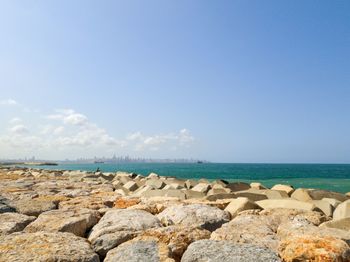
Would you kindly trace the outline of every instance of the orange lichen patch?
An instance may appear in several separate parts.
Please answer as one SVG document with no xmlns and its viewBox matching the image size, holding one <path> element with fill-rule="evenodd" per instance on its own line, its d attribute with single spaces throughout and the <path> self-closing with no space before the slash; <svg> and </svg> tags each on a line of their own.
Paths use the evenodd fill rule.
<svg viewBox="0 0 350 262">
<path fill-rule="evenodd" d="M 112 191 L 111 192 L 109 191 L 107 192 L 100 192 L 92 193 L 91 196 L 96 197 L 112 197 L 116 196 L 116 193 Z"/>
<path fill-rule="evenodd" d="M 120 208 L 123 209 L 136 205 L 140 203 L 140 199 L 136 198 L 130 199 L 122 198 L 117 199 L 114 203 L 114 206 L 112 207 L 116 208 Z"/>
<path fill-rule="evenodd" d="M 4 173 L 0 173 L 0 180 L 6 180 L 4 179 L 10 180 L 14 180 L 23 179 L 24 177 L 24 176 L 16 174 L 10 174 Z"/>
<path fill-rule="evenodd" d="M 348 245 L 343 241 L 339 239 L 332 237 L 326 237 L 307 235 L 298 236 L 281 242 L 279 248 L 279 253 L 282 258 L 285 262 L 305 261 L 316 262 L 325 262 L 346 261 L 350 261 L 350 249 Z"/>
</svg>

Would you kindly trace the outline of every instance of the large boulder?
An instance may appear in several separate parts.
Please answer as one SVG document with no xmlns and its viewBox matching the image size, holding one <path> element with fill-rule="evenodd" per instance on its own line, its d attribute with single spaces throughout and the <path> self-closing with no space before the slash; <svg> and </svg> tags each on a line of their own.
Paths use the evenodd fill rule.
<svg viewBox="0 0 350 262">
<path fill-rule="evenodd" d="M 257 201 L 264 200 L 268 198 L 265 192 L 265 190 L 251 189 L 248 190 L 235 192 L 235 195 L 238 197 L 245 197 L 249 199 L 249 200 L 254 202 Z"/>
<path fill-rule="evenodd" d="M 138 261 L 147 262 L 153 262 L 157 261 L 168 262 L 174 262 L 174 260 L 169 257 L 169 250 L 165 243 L 159 242 L 157 238 L 149 237 L 140 237 L 124 243 L 113 249 L 108 252 L 104 262 L 123 262 L 127 261 L 130 262 L 140 262 Z"/>
<path fill-rule="evenodd" d="M 279 239 L 279 237 L 275 234 L 280 225 L 297 217 L 303 218 L 314 225 L 318 225 L 325 221 L 327 218 L 319 212 L 299 210 L 289 209 L 270 209 L 262 211 L 256 210 L 249 210 L 241 212 L 238 216 L 215 231 L 211 235 L 211 239 L 216 240 L 223 240 L 235 243 L 246 243 L 268 248 L 272 250 L 277 250 Z"/>
<path fill-rule="evenodd" d="M 108 192 L 104 194 L 97 194 L 89 196 L 79 196 L 67 201 L 63 201 L 59 203 L 59 209 L 77 209 L 86 208 L 96 210 L 103 208 L 108 208 L 113 207 L 114 202 L 121 196 L 112 192 Z"/>
<path fill-rule="evenodd" d="M 350 250 L 348 245 L 343 241 L 339 239 L 332 237 L 323 237 L 311 235 L 305 235 L 301 236 L 298 236 L 286 239 L 281 242 L 279 248 L 279 253 L 284 262 L 307 261 L 350 261 Z"/>
<path fill-rule="evenodd" d="M 14 202 L 14 205 L 17 211 L 17 212 L 30 216 L 37 216 L 42 213 L 47 211 L 52 210 L 57 208 L 55 203 L 52 201 L 40 201 L 33 199 L 25 199 Z"/>
<path fill-rule="evenodd" d="M 69 232 L 74 234 L 78 236 L 84 236 L 87 230 L 93 227 L 97 223 L 100 218 L 100 215 L 97 211 L 88 209 L 80 209 L 78 210 L 54 210 L 45 212 L 39 215 L 39 217 L 25 228 L 25 232 L 36 232 L 40 231 L 53 232 Z"/>
<path fill-rule="evenodd" d="M 113 209 L 106 212 L 99 222 L 92 229 L 89 235 L 88 239 L 91 243 L 94 250 L 103 256 L 111 249 L 128 240 L 134 237 L 141 232 L 147 229 L 152 228 L 160 227 L 161 225 L 160 221 L 156 217 L 149 213 L 145 211 L 140 210 L 122 209 Z"/>
<path fill-rule="evenodd" d="M 230 203 L 225 209 L 225 211 L 229 212 L 231 214 L 231 218 L 233 218 L 237 216 L 239 212 L 246 210 L 256 209 L 260 209 L 262 208 L 247 198 L 239 197 L 241 198 L 233 199 Z"/>
<path fill-rule="evenodd" d="M 266 248 L 256 246 L 247 244 L 235 244 L 228 242 L 224 241 L 204 240 L 200 240 L 191 244 L 186 251 L 182 257 L 181 262 L 197 262 L 201 261 L 220 262 L 249 262 L 253 261 L 258 262 L 276 262 L 281 261 L 277 255 L 272 251 Z"/>
<path fill-rule="evenodd" d="M 0 236 L 10 234 L 14 232 L 22 231 L 27 225 L 36 219 L 36 217 L 32 216 L 23 215 L 18 213 L 11 212 L 9 213 L 4 213 L 0 214 Z"/>
<path fill-rule="evenodd" d="M 49 261 L 56 262 L 62 261 L 69 262 L 98 262 L 99 258 L 97 254 L 93 252 L 88 242 L 83 238 L 78 237 L 70 233 L 49 233 L 45 232 L 29 233 L 22 233 L 14 233 L 0 238 L 0 261 L 15 262 L 19 261 L 24 262 L 34 261 L 43 262 Z"/>
<path fill-rule="evenodd" d="M 338 205 L 336 209 L 334 210 L 333 217 L 334 220 L 350 217 L 350 200 L 348 200 Z"/>
<path fill-rule="evenodd" d="M 158 241 L 163 243 L 167 245 L 170 251 L 172 257 L 179 261 L 181 257 L 187 248 L 189 244 L 197 240 L 206 239 L 210 238 L 210 232 L 202 228 L 193 227 L 175 226 L 168 226 L 170 227 L 155 228 L 149 229 L 143 232 L 141 235 L 142 236 L 154 237 L 158 239 Z"/>
<path fill-rule="evenodd" d="M 164 225 L 178 225 L 180 224 L 184 226 L 199 226 L 208 230 L 212 231 L 219 227 L 223 224 L 228 222 L 230 218 L 230 214 L 229 213 L 218 208 L 200 204 L 192 204 L 188 205 L 175 205 L 167 208 L 163 211 L 157 215 Z"/>
<path fill-rule="evenodd" d="M 250 185 L 246 183 L 242 182 L 231 182 L 233 183 L 229 183 L 225 186 L 228 188 L 233 192 L 246 190 L 250 189 Z"/>
</svg>

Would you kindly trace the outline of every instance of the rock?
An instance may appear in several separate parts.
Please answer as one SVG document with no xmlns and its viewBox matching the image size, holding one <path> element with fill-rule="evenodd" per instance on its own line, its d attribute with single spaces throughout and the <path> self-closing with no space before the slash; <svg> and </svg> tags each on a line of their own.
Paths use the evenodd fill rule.
<svg viewBox="0 0 350 262">
<path fill-rule="evenodd" d="M 270 209 L 262 211 L 256 210 L 248 210 L 242 212 L 228 223 L 224 224 L 221 228 L 219 228 L 211 234 L 211 239 L 216 240 L 224 240 L 236 243 L 244 243 L 251 244 L 268 248 L 272 250 L 277 250 L 279 239 L 279 237 L 275 234 L 280 225 L 297 217 L 299 217 L 313 224 L 318 225 L 325 221 L 326 217 L 319 212 L 289 209 Z"/>
<path fill-rule="evenodd" d="M 76 236 L 70 233 L 56 233 L 39 232 L 35 233 L 14 233 L 0 238 L 0 261 L 15 262 L 19 261 L 24 262 L 34 261 L 43 262 L 49 261 L 82 262 L 98 262 L 99 258 L 97 254 L 92 251 L 88 242 L 84 239 Z"/>
<path fill-rule="evenodd" d="M 246 210 L 255 209 L 260 209 L 262 208 L 253 202 L 249 201 L 249 199 L 240 197 L 241 198 L 233 199 L 230 203 L 225 209 L 225 211 L 229 212 L 231 216 L 231 218 L 233 218 L 237 216 L 239 212 Z"/>
<path fill-rule="evenodd" d="M 211 234 L 211 240 L 217 240 L 228 241 L 237 244 L 252 244 L 257 246 L 264 247 L 268 248 L 272 250 L 277 250 L 278 244 L 278 238 L 275 233 L 274 229 L 270 223 L 268 217 L 264 216 L 259 216 L 259 213 L 253 214 L 246 213 L 248 214 L 243 214 L 236 217 L 232 220 L 216 230 Z"/>
<path fill-rule="evenodd" d="M 160 190 L 151 190 L 147 191 L 142 194 L 142 197 L 158 197 L 162 196 L 167 197 L 175 197 L 184 200 L 186 197 L 185 193 L 183 191 L 175 189 L 164 189 Z"/>
<path fill-rule="evenodd" d="M 59 209 L 78 209 L 85 208 L 89 209 L 98 210 L 102 208 L 105 208 L 112 207 L 117 198 L 121 196 L 119 195 L 118 195 L 113 192 L 109 192 L 111 196 L 97 196 L 99 195 L 91 196 L 82 196 L 76 197 L 68 201 L 63 201 L 59 203 Z"/>
<path fill-rule="evenodd" d="M 128 240 L 134 237 L 139 233 L 147 229 L 152 228 L 160 227 L 161 225 L 160 221 L 156 217 L 149 213 L 141 210 L 121 209 L 113 209 L 106 212 L 99 222 L 92 229 L 88 238 L 91 243 L 94 250 L 98 253 L 103 256 L 111 249 Z"/>
<path fill-rule="evenodd" d="M 8 200 L 0 196 L 0 214 L 3 213 L 11 212 L 15 212 L 15 209 L 9 205 L 9 201 Z"/>
<path fill-rule="evenodd" d="M 314 204 L 300 201 L 291 199 L 266 199 L 268 200 L 264 200 L 258 201 L 255 203 L 264 209 L 275 208 L 281 208 L 300 209 L 305 210 L 312 211 L 316 209 L 316 207 Z"/>
<path fill-rule="evenodd" d="M 305 261 L 350 261 L 350 250 L 348 245 L 343 241 L 333 237 L 322 237 L 311 235 L 304 235 L 295 237 L 282 241 L 279 247 L 279 253 L 284 262 Z"/>
<path fill-rule="evenodd" d="M 323 227 L 318 227 L 301 217 L 296 217 L 279 225 L 277 232 L 277 234 L 280 239 L 289 239 L 298 236 L 310 235 L 322 237 L 334 237 L 342 240 L 350 244 L 350 232 L 343 230 L 335 228 Z"/>
<path fill-rule="evenodd" d="M 316 205 L 315 206 L 321 210 L 324 214 L 331 217 L 333 214 L 334 208 L 329 202 L 321 200 L 313 200 L 312 203 Z"/>
<path fill-rule="evenodd" d="M 219 227 L 223 224 L 228 222 L 230 218 L 229 213 L 218 208 L 200 204 L 185 205 L 187 206 L 179 205 L 175 205 L 167 208 L 156 216 L 162 221 L 165 226 L 172 225 L 195 226 L 199 226 L 210 231 L 212 231 Z"/>
<path fill-rule="evenodd" d="M 258 190 L 263 189 L 268 189 L 260 183 L 258 182 L 252 182 L 251 184 L 250 182 L 250 187 L 254 189 L 260 189 Z"/>
<path fill-rule="evenodd" d="M 254 202 L 257 201 L 263 200 L 269 198 L 266 195 L 264 190 L 251 189 L 246 191 L 241 191 L 235 192 L 236 197 L 245 197 L 249 199 L 249 200 Z"/>
<path fill-rule="evenodd" d="M 193 191 L 204 193 L 207 193 L 211 186 L 209 185 L 211 184 L 202 183 L 200 183 L 196 185 L 192 188 L 192 192 Z"/>
<path fill-rule="evenodd" d="M 186 180 L 185 182 L 185 186 L 187 189 L 191 189 L 192 188 L 196 185 L 198 184 L 198 182 L 194 180 Z"/>
<path fill-rule="evenodd" d="M 194 198 L 199 199 L 206 197 L 206 194 L 202 192 L 194 191 L 191 189 L 187 190 L 182 191 L 185 193 L 186 197 L 186 199 L 190 199 Z"/>
<path fill-rule="evenodd" d="M 141 200 L 138 198 L 119 198 L 115 201 L 114 206 L 116 208 L 124 209 L 138 204 L 139 204 Z"/>
<path fill-rule="evenodd" d="M 151 180 L 147 180 L 145 184 L 146 185 L 151 186 L 151 187 L 156 189 L 160 189 L 164 188 L 166 184 L 161 180 L 159 179 L 149 179 Z"/>
<path fill-rule="evenodd" d="M 236 198 L 236 195 L 233 193 L 219 193 L 221 194 L 208 195 L 205 199 L 209 201 L 215 201 L 225 199 L 232 199 Z"/>
<path fill-rule="evenodd" d="M 333 214 L 333 219 L 336 220 L 344 218 L 350 217 L 350 200 L 348 200 L 338 205 Z"/>
<path fill-rule="evenodd" d="M 158 174 L 154 173 L 150 173 L 147 177 L 147 179 L 156 179 L 160 177 Z"/>
<path fill-rule="evenodd" d="M 87 230 L 91 228 L 97 223 L 100 218 L 99 212 L 94 210 L 84 209 L 77 210 L 54 210 L 41 213 L 35 221 L 28 225 L 25 229 L 26 232 L 31 232 L 31 233 L 40 231 L 53 232 L 69 232 L 74 234 L 78 236 L 84 236 Z"/>
<path fill-rule="evenodd" d="M 182 257 L 181 262 L 197 262 L 201 261 L 220 262 L 249 262 L 253 261 L 258 262 L 274 262 L 281 261 L 276 254 L 267 248 L 259 247 L 252 245 L 247 244 L 243 245 L 234 244 L 229 242 L 222 241 L 206 240 L 200 240 L 191 244 L 186 251 Z"/>
<path fill-rule="evenodd" d="M 308 192 L 310 196 L 313 200 L 321 200 L 324 198 L 331 198 L 336 199 L 339 201 L 343 202 L 347 200 L 349 200 L 349 196 L 348 198 L 345 194 L 341 194 L 341 193 L 324 190 L 319 190 L 314 189 L 316 190 L 311 190 Z"/>
<path fill-rule="evenodd" d="M 250 185 L 246 183 L 240 182 L 233 182 L 235 183 L 231 183 L 227 184 L 227 188 L 229 188 L 232 192 L 241 191 L 247 190 L 250 189 Z"/>
<path fill-rule="evenodd" d="M 309 202 L 313 200 L 309 194 L 308 192 L 309 190 L 303 188 L 299 188 L 297 189 L 291 194 L 291 198 L 304 202 Z"/>
<path fill-rule="evenodd" d="M 125 185 L 124 183 L 124 188 L 125 188 L 130 191 L 136 191 L 134 190 L 138 189 L 138 187 L 137 183 L 133 181 L 131 181 L 127 182 Z"/>
<path fill-rule="evenodd" d="M 170 251 L 172 257 L 179 261 L 181 257 L 187 248 L 189 244 L 195 241 L 203 239 L 208 239 L 210 236 L 210 231 L 200 228 L 193 227 L 173 226 L 157 228 L 145 230 L 140 236 L 156 237 L 158 241 L 163 243 L 167 245 Z"/>
<path fill-rule="evenodd" d="M 160 242 L 155 238 L 149 237 L 140 237 L 124 243 L 113 249 L 108 252 L 104 262 L 126 262 L 124 261 L 132 262 L 140 262 L 138 261 L 147 262 L 153 262 L 157 261 L 168 262 L 174 262 L 174 260 L 169 257 L 169 252 L 168 248 L 164 243 Z"/>
<path fill-rule="evenodd" d="M 334 208 L 335 209 L 341 202 L 338 200 L 331 198 L 323 198 L 322 200 L 327 202 L 333 206 Z"/>
<path fill-rule="evenodd" d="M 272 190 L 282 191 L 286 192 L 289 196 L 294 192 L 294 188 L 291 186 L 289 185 L 278 184 L 274 185 L 271 189 Z"/>
<path fill-rule="evenodd" d="M 51 210 L 56 209 L 56 204 L 52 201 L 40 201 L 33 199 L 26 199 L 24 200 L 20 200 L 14 203 L 15 209 L 16 207 L 17 212 L 30 216 L 37 216 L 43 212 Z"/>
<path fill-rule="evenodd" d="M 346 218 L 344 218 L 342 219 L 329 221 L 325 222 L 320 225 L 320 228 L 335 228 L 348 231 L 350 232 L 350 217 Z"/>
<path fill-rule="evenodd" d="M 22 231 L 27 225 L 36 219 L 36 217 L 32 216 L 23 215 L 23 214 L 14 213 L 10 212 L 12 213 L 4 213 L 0 214 L 0 236 L 10 234 L 14 232 Z"/>
<path fill-rule="evenodd" d="M 349 199 L 349 197 L 343 194 L 335 192 L 325 190 L 305 189 L 300 188 L 300 189 L 295 190 L 295 192 L 290 196 L 293 198 L 302 201 L 322 200 L 324 198 L 332 198 L 337 200 L 343 202 Z"/>
<path fill-rule="evenodd" d="M 230 193 L 230 189 L 224 188 L 214 188 L 210 189 L 207 193 L 207 196 L 219 194 L 228 194 Z"/>
<path fill-rule="evenodd" d="M 289 198 L 289 196 L 285 191 L 269 190 L 265 190 L 265 192 L 264 192 L 268 199 L 282 199 Z"/>
</svg>

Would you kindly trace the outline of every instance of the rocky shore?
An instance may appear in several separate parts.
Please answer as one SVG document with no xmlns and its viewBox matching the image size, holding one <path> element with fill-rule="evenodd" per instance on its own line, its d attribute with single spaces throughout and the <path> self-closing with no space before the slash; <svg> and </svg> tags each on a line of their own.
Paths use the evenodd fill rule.
<svg viewBox="0 0 350 262">
<path fill-rule="evenodd" d="M 210 182 L 204 179 L 198 181 L 164 177 L 152 173 L 145 177 L 137 174 L 121 172 L 112 173 L 46 170 L 8 167 L 0 169 L 0 261 L 79 261 L 84 262 L 111 261 L 168 261 L 194 262 L 199 261 L 221 262 L 230 261 L 238 262 L 307 261 L 350 261 L 350 194 L 344 194 L 322 190 L 301 188 L 295 189 L 289 185 L 278 185 L 268 188 L 259 183 L 231 183 L 221 180 Z"/>
</svg>

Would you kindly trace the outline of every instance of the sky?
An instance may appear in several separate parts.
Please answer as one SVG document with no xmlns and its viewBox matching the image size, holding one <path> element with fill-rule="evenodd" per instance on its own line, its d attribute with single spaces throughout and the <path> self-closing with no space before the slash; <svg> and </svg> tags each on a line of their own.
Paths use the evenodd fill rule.
<svg viewBox="0 0 350 262">
<path fill-rule="evenodd" d="M 32 157 L 51 160 L 84 157 L 122 155 L 157 158 L 192 158 L 218 162 L 291 163 L 350 163 L 350 1 L 272 0 L 231 0 L 213 1 L 209 0 L 177 1 L 150 0 L 104 1 L 37 1 L 2 0 L 0 7 L 0 159 Z"/>
</svg>

